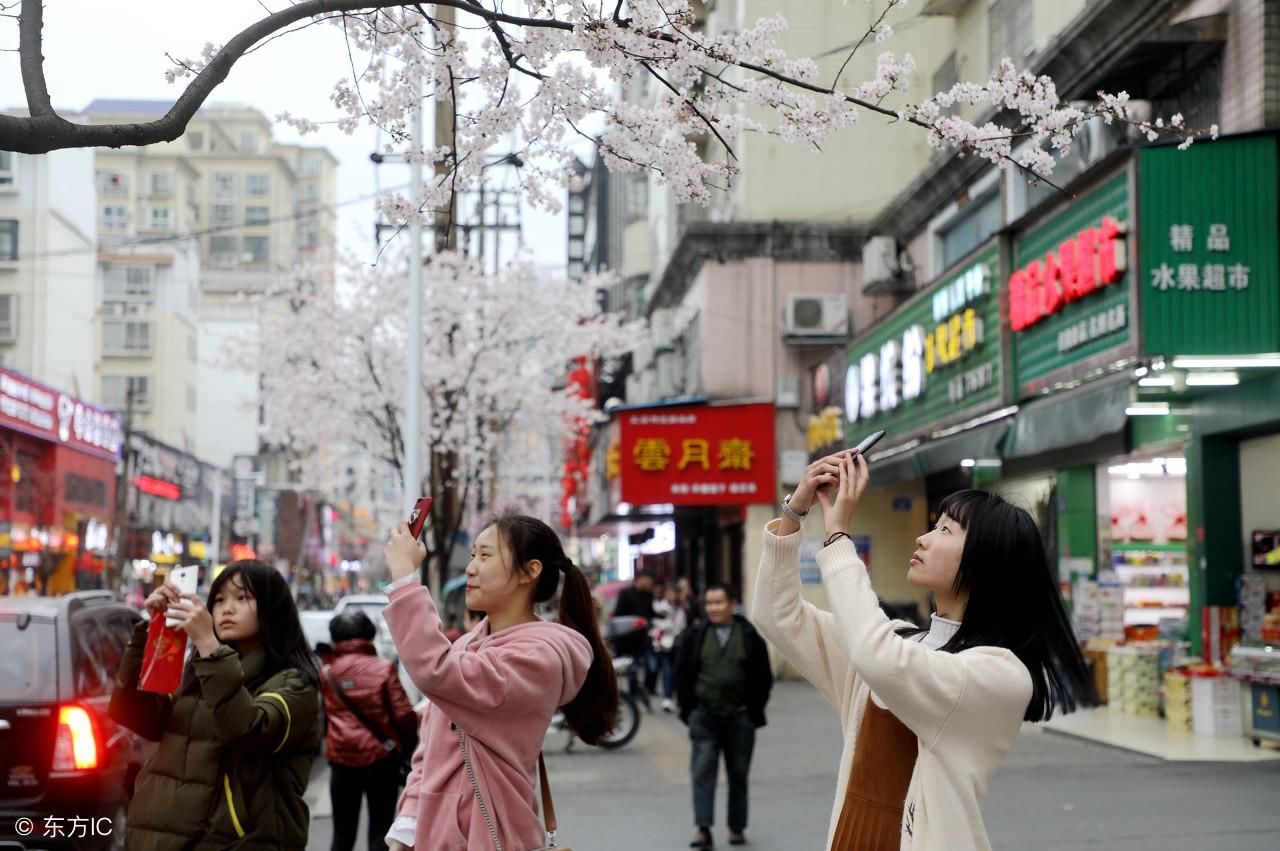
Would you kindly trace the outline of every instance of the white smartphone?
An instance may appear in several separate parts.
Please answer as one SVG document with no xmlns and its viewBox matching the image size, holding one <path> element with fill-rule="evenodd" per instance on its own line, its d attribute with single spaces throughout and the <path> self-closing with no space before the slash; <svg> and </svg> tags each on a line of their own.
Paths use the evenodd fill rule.
<svg viewBox="0 0 1280 851">
<path fill-rule="evenodd" d="M 193 594 L 197 592 L 198 574 L 198 567 L 193 566 L 171 568 L 167 581 L 177 587 L 181 594 Z M 168 616 L 166 620 L 166 627 L 175 628 L 179 626 L 180 622 Z"/>
<path fill-rule="evenodd" d="M 885 436 L 886 432 L 882 429 L 869 435 L 860 442 L 853 450 L 854 454 L 863 454 L 865 457 L 865 453 L 881 439 Z"/>
</svg>

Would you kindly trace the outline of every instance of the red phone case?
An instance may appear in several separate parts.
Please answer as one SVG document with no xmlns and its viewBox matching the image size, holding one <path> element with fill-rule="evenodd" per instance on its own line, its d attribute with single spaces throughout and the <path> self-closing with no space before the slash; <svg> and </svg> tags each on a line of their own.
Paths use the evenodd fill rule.
<svg viewBox="0 0 1280 851">
<path fill-rule="evenodd" d="M 422 497 L 416 503 L 408 522 L 411 534 L 415 539 L 420 537 L 433 501 L 431 497 Z"/>
</svg>

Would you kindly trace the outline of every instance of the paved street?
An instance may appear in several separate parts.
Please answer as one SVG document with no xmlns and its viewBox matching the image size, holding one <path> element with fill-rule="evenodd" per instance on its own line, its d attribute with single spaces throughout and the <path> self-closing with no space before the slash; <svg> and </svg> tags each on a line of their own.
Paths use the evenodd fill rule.
<svg viewBox="0 0 1280 851">
<path fill-rule="evenodd" d="M 1280 764 L 1172 764 L 1028 728 L 993 784 L 985 810 L 993 846 L 1002 849 L 1115 849 L 1119 851 L 1197 851 L 1274 848 L 1280 817 L 1274 802 Z M 683 727 L 672 716 L 646 716 L 637 740 L 620 752 L 608 753 L 581 747 L 570 755 L 559 750 L 560 740 L 548 740 L 548 761 L 565 843 L 575 848 L 617 851 L 686 847 L 691 830 L 686 740 Z M 770 707 L 771 724 L 760 733 L 753 770 L 750 848 L 782 850 L 821 848 L 831 807 L 840 742 L 836 716 L 806 683 L 779 683 Z M 327 816 L 314 819 L 309 849 L 328 850 L 332 826 Z M 319 769 L 311 793 L 327 797 L 327 769 Z M 722 822 L 716 829 L 720 847 L 728 847 Z M 716 814 L 723 818 L 723 790 Z M 327 799 L 315 809 L 327 814 Z"/>
</svg>

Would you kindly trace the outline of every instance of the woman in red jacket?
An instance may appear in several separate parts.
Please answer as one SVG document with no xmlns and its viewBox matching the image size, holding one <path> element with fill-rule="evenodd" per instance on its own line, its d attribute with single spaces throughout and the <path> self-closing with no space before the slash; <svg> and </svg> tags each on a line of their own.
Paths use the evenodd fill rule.
<svg viewBox="0 0 1280 851">
<path fill-rule="evenodd" d="M 333 851 L 351 851 L 356 842 L 362 800 L 368 797 L 368 848 L 381 848 L 395 817 L 395 809 L 401 783 L 401 769 L 417 745 L 417 718 L 392 664 L 377 656 L 373 641 L 377 629 L 365 613 L 353 608 L 335 617 L 329 625 L 335 656 L 321 678 L 328 722 L 326 754 L 331 766 L 330 789 L 333 813 Z"/>
</svg>

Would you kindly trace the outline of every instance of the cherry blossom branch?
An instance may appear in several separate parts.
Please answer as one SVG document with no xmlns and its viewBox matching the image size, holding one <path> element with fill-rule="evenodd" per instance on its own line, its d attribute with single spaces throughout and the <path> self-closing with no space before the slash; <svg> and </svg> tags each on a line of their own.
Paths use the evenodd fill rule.
<svg viewBox="0 0 1280 851">
<path fill-rule="evenodd" d="M 694 103 L 692 99 L 683 94 L 667 80 L 654 70 L 652 66 L 646 62 L 642 62 L 641 66 L 655 79 L 661 83 L 667 88 L 688 108 L 701 120 L 715 137 L 725 148 L 730 158 L 736 160 L 737 156 L 729 144 L 714 125 L 712 119 L 706 116 Z"/>
</svg>

